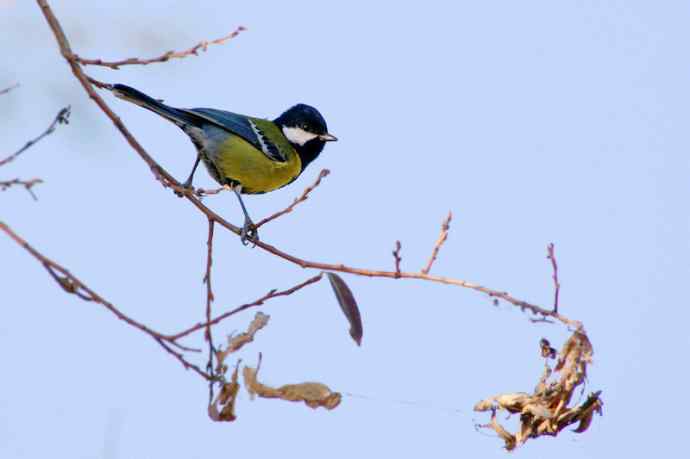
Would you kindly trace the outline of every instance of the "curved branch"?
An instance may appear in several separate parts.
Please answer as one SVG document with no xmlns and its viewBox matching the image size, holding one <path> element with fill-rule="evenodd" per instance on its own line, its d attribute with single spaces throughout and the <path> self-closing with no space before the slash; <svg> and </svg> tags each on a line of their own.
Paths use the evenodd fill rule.
<svg viewBox="0 0 690 459">
<path fill-rule="evenodd" d="M 151 169 L 154 175 L 166 188 L 170 188 L 184 197 L 207 217 L 233 233 L 240 236 L 240 228 L 230 223 L 206 206 L 195 196 L 194 191 L 185 188 L 169 173 L 153 159 L 129 131 L 121 120 L 95 91 L 81 67 L 58 20 L 45 0 L 36 0 L 55 36 L 62 55 L 66 59 L 74 74 L 90 97 L 113 123 L 130 145 Z M 577 328 L 582 328 L 582 324 L 566 317 L 559 313 L 513 297 L 508 292 L 495 290 L 463 280 L 417 272 L 403 272 L 367 269 L 351 267 L 341 264 L 333 264 L 306 260 L 290 254 L 262 241 L 257 241 L 256 246 L 272 254 L 301 267 L 325 271 L 332 271 L 370 277 L 414 279 L 457 286 L 477 291 L 507 302 L 523 310 L 529 311 L 536 315 L 554 318 L 567 325 Z"/>
</svg>

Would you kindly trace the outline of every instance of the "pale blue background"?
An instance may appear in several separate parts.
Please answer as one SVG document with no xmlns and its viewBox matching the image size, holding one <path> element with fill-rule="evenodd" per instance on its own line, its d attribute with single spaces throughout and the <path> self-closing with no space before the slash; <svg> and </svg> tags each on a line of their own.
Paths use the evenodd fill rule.
<svg viewBox="0 0 690 459">
<path fill-rule="evenodd" d="M 587 390 L 603 389 L 605 412 L 584 436 L 571 433 L 527 443 L 519 457 L 681 457 L 686 449 L 689 249 L 688 154 L 690 3 L 682 1 L 324 2 L 158 1 L 136 2 L 52 1 L 77 54 L 100 58 L 147 57 L 224 35 L 240 24 L 250 29 L 232 42 L 194 58 L 117 71 L 88 69 L 97 79 L 130 84 L 178 106 L 213 106 L 271 118 L 296 101 L 317 105 L 339 138 L 297 183 L 279 192 L 246 200 L 257 219 L 289 203 L 325 166 L 334 172 L 306 204 L 261 231 L 264 240 L 306 258 L 373 268 L 391 268 L 394 240 L 403 242 L 403 267 L 414 271 L 426 261 L 442 219 L 451 208 L 455 215 L 450 236 L 433 272 L 474 281 L 547 306 L 552 302 L 551 270 L 544 253 L 547 242 L 556 242 L 562 285 L 562 312 L 585 323 L 596 350 Z M 118 321 L 102 308 L 63 294 L 37 263 L 6 237 L 0 237 L 0 345 L 3 369 L 0 385 L 0 458 L 311 457 L 505 457 L 500 440 L 474 432 L 473 423 L 487 420 L 470 410 L 477 400 L 504 391 L 531 390 L 542 368 L 536 346 L 542 335 L 560 344 L 567 334 L 562 326 L 529 323 L 525 314 L 468 290 L 419 282 L 345 277 L 360 302 L 366 328 L 362 348 L 355 347 L 326 282 L 265 305 L 272 323 L 242 355 L 251 364 L 260 350 L 264 353 L 263 380 L 275 384 L 316 379 L 351 394 L 331 413 L 277 401 L 250 401 L 242 390 L 235 424 L 212 424 L 206 415 L 207 386 L 166 354 L 151 339 Z M 1 151 L 9 154 L 43 129 L 62 105 L 73 105 L 72 122 L 0 172 L 2 178 L 43 177 L 36 203 L 19 188 L 0 194 L 0 218 L 129 314 L 159 330 L 174 332 L 203 318 L 206 220 L 188 204 L 164 190 L 73 79 L 37 6 L 32 1 L 0 1 L 0 88 L 21 81 L 22 87 L 0 98 Z M 286 288 L 314 274 L 242 245 L 226 232 L 218 231 L 214 277 L 218 312 L 256 298 L 271 288 Z M 190 142 L 173 125 L 104 94 L 143 145 L 174 174 L 184 179 L 194 157 Z M 225 194 L 206 201 L 237 224 L 242 220 L 234 197 Z M 244 329 L 254 310 L 218 327 L 217 336 Z M 198 185 L 213 186 L 206 172 L 199 173 Z M 201 345 L 201 334 L 188 344 Z"/>
</svg>

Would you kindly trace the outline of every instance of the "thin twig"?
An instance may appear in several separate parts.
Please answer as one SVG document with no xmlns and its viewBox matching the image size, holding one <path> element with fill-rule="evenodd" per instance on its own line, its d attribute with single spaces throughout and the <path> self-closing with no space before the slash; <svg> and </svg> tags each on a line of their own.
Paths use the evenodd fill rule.
<svg viewBox="0 0 690 459">
<path fill-rule="evenodd" d="M 290 295 L 301 289 L 322 280 L 323 273 L 321 273 L 304 281 L 288 289 L 280 291 L 274 289 L 270 291 L 265 295 L 255 301 L 241 305 L 220 315 L 215 318 L 204 323 L 199 323 L 187 329 L 175 334 L 167 336 L 167 339 L 174 341 L 187 336 L 197 331 L 217 324 L 227 318 L 233 315 L 250 308 L 262 305 L 269 300 L 277 297 Z"/>
<path fill-rule="evenodd" d="M 28 180 L 15 179 L 4 181 L 0 181 L 0 191 L 4 191 L 11 187 L 16 185 L 24 187 L 34 200 L 38 199 L 32 189 L 37 184 L 43 183 L 43 180 L 36 178 Z"/>
<path fill-rule="evenodd" d="M 399 275 L 401 272 L 400 266 L 401 260 L 400 251 L 401 253 L 401 244 L 399 240 L 397 240 L 396 243 L 396 247 L 392 254 L 394 258 L 395 264 L 395 272 Z"/>
<path fill-rule="evenodd" d="M 551 262 L 553 273 L 552 277 L 554 282 L 554 287 L 555 291 L 554 296 L 554 304 L 553 311 L 558 314 L 559 301 L 560 283 L 558 277 L 558 268 L 555 253 L 555 247 L 553 243 L 550 243 L 547 247 L 547 257 Z"/>
<path fill-rule="evenodd" d="M 212 257 L 214 229 L 214 221 L 210 218 L 208 221 L 207 257 L 206 273 L 204 279 L 207 288 L 206 309 L 206 321 L 210 323 L 212 314 L 211 309 L 212 303 L 214 300 L 214 295 L 212 290 L 211 279 Z M 205 340 L 212 344 L 211 326 L 208 325 L 205 334 Z"/>
<path fill-rule="evenodd" d="M 154 338 L 154 340 L 160 344 L 165 350 L 176 358 L 183 365 L 185 369 L 192 370 L 208 381 L 212 382 L 214 378 L 213 375 L 203 371 L 197 365 L 193 364 L 186 360 L 182 354 L 175 351 L 170 347 L 169 342 L 164 341 L 162 338 Z"/>
<path fill-rule="evenodd" d="M 304 190 L 302 194 L 297 198 L 293 202 L 293 203 L 286 208 L 271 215 L 265 218 L 258 222 L 255 226 L 257 229 L 267 223 L 279 217 L 288 213 L 292 212 L 295 207 L 299 204 L 307 200 L 310 194 L 315 188 L 319 186 L 323 178 L 324 178 L 330 174 L 330 171 L 327 169 L 322 169 L 319 174 L 315 182 Z"/>
<path fill-rule="evenodd" d="M 0 91 L 0 95 L 2 95 L 6 94 L 15 89 L 19 87 L 21 85 L 18 83 L 16 83 L 12 85 L 1 90 Z"/>
<path fill-rule="evenodd" d="M 208 189 L 198 188 L 194 189 L 194 194 L 200 198 L 205 196 L 214 195 L 218 194 L 224 191 L 226 191 L 229 189 L 226 187 L 222 187 L 213 189 Z"/>
<path fill-rule="evenodd" d="M 68 124 L 70 112 L 70 107 L 68 106 L 59 111 L 55 118 L 46 130 L 36 138 L 27 142 L 24 146 L 14 153 L 4 159 L 0 160 L 0 166 L 4 166 L 14 160 L 25 151 L 45 137 L 54 132 L 58 124 Z"/>
<path fill-rule="evenodd" d="M 174 58 L 184 58 L 193 55 L 198 55 L 198 51 L 207 51 L 208 45 L 217 45 L 222 44 L 229 40 L 234 38 L 247 28 L 240 25 L 236 30 L 224 36 L 214 40 L 208 41 L 202 41 L 187 50 L 181 51 L 169 51 L 159 56 L 146 59 L 136 58 L 130 58 L 118 61 L 104 61 L 100 59 L 89 59 L 83 58 L 74 54 L 74 59 L 79 63 L 83 65 L 90 65 L 103 66 L 118 70 L 120 66 L 129 65 L 146 65 L 154 63 L 162 63 Z"/>
<path fill-rule="evenodd" d="M 449 211 L 448 215 L 442 224 L 440 233 L 438 238 L 435 244 L 431 255 L 428 261 L 426 266 L 420 271 L 424 274 L 428 274 L 433 264 L 436 260 L 441 247 L 445 242 L 447 238 L 449 229 L 449 225 L 452 219 L 452 212 Z"/>
<path fill-rule="evenodd" d="M 206 272 L 204 278 L 207 287 L 206 302 L 206 323 L 210 322 L 212 314 L 212 303 L 214 300 L 214 295 L 212 289 L 211 275 L 213 247 L 214 225 L 214 221 L 209 218 L 208 223 L 207 254 Z M 208 343 L 208 359 L 206 369 L 208 373 L 213 374 L 214 370 L 213 362 L 215 348 L 213 343 L 211 326 L 206 326 L 205 339 Z M 209 382 L 209 405 L 214 400 L 214 381 L 212 378 Z"/>
<path fill-rule="evenodd" d="M 98 88 L 103 89 L 112 90 L 112 85 L 108 83 L 101 82 L 101 81 L 87 75 L 87 77 L 88 81 Z"/>
</svg>

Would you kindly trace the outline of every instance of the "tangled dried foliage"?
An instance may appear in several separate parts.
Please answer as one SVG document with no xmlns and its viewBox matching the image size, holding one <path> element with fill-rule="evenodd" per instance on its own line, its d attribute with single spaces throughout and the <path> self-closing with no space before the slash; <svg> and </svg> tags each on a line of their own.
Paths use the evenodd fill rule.
<svg viewBox="0 0 690 459">
<path fill-rule="evenodd" d="M 221 385 L 221 389 L 217 396 L 210 402 L 208 409 L 209 416 L 212 420 L 220 422 L 231 422 L 236 420 L 235 405 L 240 386 L 238 379 L 239 367 L 241 360 L 236 361 L 229 383 L 224 376 L 228 369 L 226 361 L 229 356 L 239 350 L 245 345 L 253 341 L 256 333 L 268 324 L 270 316 L 258 311 L 246 331 L 236 336 L 229 336 L 227 348 L 215 352 L 217 360 L 216 374 Z M 261 363 L 261 353 L 258 366 L 256 369 L 245 366 L 243 370 L 245 386 L 251 397 L 257 395 L 264 398 L 277 398 L 290 401 L 302 401 L 312 408 L 322 406 L 331 410 L 340 404 L 341 394 L 331 391 L 325 384 L 313 382 L 284 385 L 278 388 L 269 387 L 257 381 L 257 376 Z"/>
<path fill-rule="evenodd" d="M 581 433 L 587 430 L 595 412 L 602 414 L 603 403 L 600 397 L 601 390 L 590 394 L 586 401 L 579 406 L 568 407 L 575 389 L 586 381 L 587 365 L 592 362 L 593 348 L 585 332 L 581 329 L 574 332 L 564 345 L 558 357 L 557 363 L 552 370 L 547 360 L 553 357 L 550 352 L 545 352 L 544 348 L 551 348 L 547 340 L 541 340 L 542 355 L 546 357 L 545 370 L 533 394 L 520 392 L 500 394 L 481 401 L 475 405 L 474 411 L 492 411 L 491 423 L 479 426 L 492 429 L 504 440 L 506 450 L 512 450 L 530 439 L 545 435 L 556 436 L 566 427 L 575 423 L 580 423 L 574 432 Z M 520 430 L 512 434 L 496 420 L 496 412 L 502 409 L 512 414 L 520 414 Z"/>
</svg>

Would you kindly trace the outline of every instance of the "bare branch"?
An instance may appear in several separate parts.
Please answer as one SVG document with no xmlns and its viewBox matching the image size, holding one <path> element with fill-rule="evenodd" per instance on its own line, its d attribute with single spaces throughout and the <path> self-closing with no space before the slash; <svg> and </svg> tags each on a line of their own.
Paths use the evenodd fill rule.
<svg viewBox="0 0 690 459">
<path fill-rule="evenodd" d="M 424 274 L 428 274 L 431 268 L 437 257 L 441 247 L 445 242 L 447 238 L 448 234 L 450 221 L 452 220 L 452 214 L 453 213 L 449 212 L 447 217 L 443 222 L 439 236 L 436 242 L 431 255 L 425 267 L 421 272 Z"/>
<path fill-rule="evenodd" d="M 293 202 L 293 203 L 286 208 L 267 217 L 258 222 L 255 226 L 257 229 L 267 223 L 281 216 L 291 212 L 297 205 L 307 200 L 310 194 L 315 188 L 319 186 L 323 178 L 324 178 L 330 174 L 330 171 L 327 169 L 322 169 L 319 174 L 315 182 L 304 190 L 304 192 L 297 198 Z"/>
<path fill-rule="evenodd" d="M 48 135 L 54 132 L 58 124 L 68 124 L 70 112 L 70 107 L 68 106 L 59 111 L 54 120 L 44 132 L 34 139 L 27 142 L 24 146 L 14 153 L 4 159 L 0 160 L 0 166 L 3 166 L 11 162 L 32 146 Z"/>
<path fill-rule="evenodd" d="M 4 191 L 13 186 L 23 186 L 26 190 L 32 197 L 35 200 L 37 200 L 37 196 L 35 194 L 32 189 L 37 184 L 43 183 L 43 180 L 36 178 L 28 180 L 15 179 L 4 181 L 0 181 L 0 191 Z"/>
<path fill-rule="evenodd" d="M 208 222 L 207 257 L 206 273 L 204 277 L 204 281 L 207 287 L 206 314 L 206 320 L 209 324 L 211 320 L 211 307 L 214 300 L 214 295 L 212 290 L 211 281 L 212 255 L 213 247 L 214 225 L 214 221 L 209 218 Z M 211 325 L 208 325 L 205 333 L 205 339 L 212 345 Z"/>
<path fill-rule="evenodd" d="M 207 207 L 195 196 L 193 191 L 185 188 L 169 173 L 152 158 L 133 136 L 120 119 L 96 92 L 76 60 L 59 22 L 45 0 L 37 0 L 47 21 L 55 36 L 61 52 L 70 66 L 74 74 L 90 97 L 113 123 L 134 150 L 150 168 L 156 179 L 160 181 L 164 187 L 169 188 L 182 195 L 203 214 L 208 218 L 212 219 L 221 226 L 239 236 L 242 231 L 239 227 L 230 223 L 222 217 Z M 492 289 L 463 280 L 417 272 L 402 272 L 357 268 L 344 265 L 319 262 L 305 260 L 285 252 L 263 241 L 256 241 L 255 245 L 263 250 L 301 267 L 324 271 L 343 272 L 362 276 L 388 278 L 400 278 L 415 279 L 457 286 L 474 290 L 486 294 L 495 299 L 503 300 L 523 310 L 527 310 L 536 315 L 553 318 L 569 326 L 581 329 L 582 323 L 570 319 L 555 312 L 513 297 L 509 293 Z M 199 328 L 204 328 L 206 324 L 199 324 Z"/>
<path fill-rule="evenodd" d="M 193 55 L 197 56 L 199 51 L 207 51 L 208 45 L 220 45 L 236 37 L 242 32 L 247 29 L 240 25 L 236 30 L 224 36 L 214 40 L 208 41 L 202 41 L 187 50 L 181 51 L 169 51 L 159 56 L 147 59 L 135 58 L 130 58 L 118 61 L 104 61 L 100 59 L 89 59 L 83 58 L 74 54 L 74 59 L 79 63 L 83 65 L 92 65 L 108 67 L 117 70 L 122 66 L 127 65 L 146 65 L 154 63 L 163 63 L 175 58 L 184 58 Z"/>
<path fill-rule="evenodd" d="M 553 272 L 552 279 L 553 277 L 555 291 L 554 296 L 554 304 L 553 311 L 558 314 L 560 283 L 558 277 L 558 268 L 555 253 L 555 247 L 553 243 L 550 243 L 547 247 L 547 258 L 551 261 Z"/>
<path fill-rule="evenodd" d="M 274 298 L 282 296 L 288 296 L 303 288 L 315 283 L 321 280 L 323 275 L 322 273 L 303 282 L 283 291 L 278 291 L 274 289 L 270 291 L 265 295 L 253 302 L 241 305 L 205 323 L 199 323 L 191 327 L 176 334 L 167 336 L 166 339 L 174 341 L 187 336 L 197 331 L 217 324 L 227 318 L 233 315 L 250 308 L 262 305 L 267 301 Z"/>
</svg>

